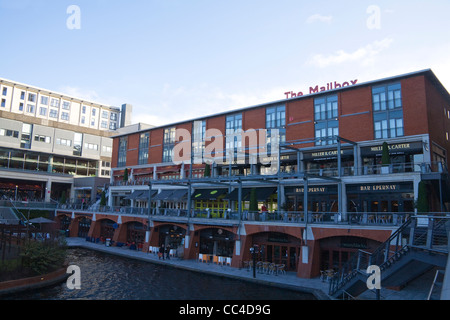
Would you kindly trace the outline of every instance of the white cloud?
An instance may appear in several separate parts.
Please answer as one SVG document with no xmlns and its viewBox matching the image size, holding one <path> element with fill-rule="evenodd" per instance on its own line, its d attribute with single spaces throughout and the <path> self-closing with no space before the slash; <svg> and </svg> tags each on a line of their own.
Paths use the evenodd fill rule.
<svg viewBox="0 0 450 320">
<path fill-rule="evenodd" d="M 334 65 L 336 65 L 348 62 L 356 62 L 361 64 L 365 66 L 369 65 L 373 63 L 377 55 L 384 50 L 390 47 L 394 40 L 389 37 L 382 40 L 374 42 L 349 53 L 343 50 L 340 50 L 333 54 L 326 55 L 320 54 L 313 55 L 308 62 L 308 64 L 317 66 L 322 68 Z"/>
<path fill-rule="evenodd" d="M 319 14 L 315 14 L 307 18 L 306 23 L 310 24 L 316 22 L 331 23 L 333 18 L 331 15 L 327 16 L 326 16 Z"/>
</svg>

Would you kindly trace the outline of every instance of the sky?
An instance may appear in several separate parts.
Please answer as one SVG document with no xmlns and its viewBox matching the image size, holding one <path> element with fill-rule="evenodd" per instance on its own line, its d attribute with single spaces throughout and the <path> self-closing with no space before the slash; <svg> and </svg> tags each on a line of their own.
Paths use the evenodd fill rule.
<svg viewBox="0 0 450 320">
<path fill-rule="evenodd" d="M 133 123 L 140 122 L 159 126 L 227 111 L 285 99 L 285 92 L 308 92 L 310 87 L 336 81 L 341 83 L 357 79 L 359 83 L 431 68 L 446 88 L 450 90 L 450 0 L 351 1 L 255 0 L 132 0 L 128 1 L 110 0 L 0 0 L 0 27 L 2 31 L 0 50 L 0 77 L 59 92 L 95 102 L 118 107 L 125 103 L 133 104 Z"/>
</svg>

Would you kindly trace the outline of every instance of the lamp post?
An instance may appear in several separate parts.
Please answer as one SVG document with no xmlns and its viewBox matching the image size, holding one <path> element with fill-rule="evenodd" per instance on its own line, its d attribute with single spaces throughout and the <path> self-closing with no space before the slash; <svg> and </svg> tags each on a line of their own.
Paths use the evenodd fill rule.
<svg viewBox="0 0 450 320">
<path fill-rule="evenodd" d="M 250 248 L 250 252 L 252 256 L 253 266 L 253 278 L 256 278 L 256 258 L 260 251 L 260 250 L 258 245 L 254 245 Z"/>
</svg>

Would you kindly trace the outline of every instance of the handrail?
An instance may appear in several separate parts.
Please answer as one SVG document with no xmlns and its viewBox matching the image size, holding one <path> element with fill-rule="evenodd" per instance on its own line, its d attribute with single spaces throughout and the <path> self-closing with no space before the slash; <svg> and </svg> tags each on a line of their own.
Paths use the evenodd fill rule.
<svg viewBox="0 0 450 320">
<path fill-rule="evenodd" d="M 329 292 L 331 296 L 352 279 L 358 273 L 362 273 L 370 265 L 378 265 L 382 271 L 392 258 L 393 258 L 410 247 L 414 247 L 415 236 L 417 235 L 418 231 L 417 223 L 418 219 L 428 219 L 428 225 L 426 230 L 421 229 L 420 238 L 426 237 L 427 241 L 421 248 L 437 252 L 448 253 L 448 246 L 446 250 L 433 249 L 434 239 L 436 231 L 450 221 L 450 216 L 421 216 L 415 215 L 409 219 L 399 228 L 382 244 L 372 253 L 362 250 L 358 250 L 342 268 L 335 275 L 330 282 Z M 401 243 L 402 237 L 410 237 L 406 244 Z M 449 240 L 445 239 L 446 240 L 439 243 L 447 244 Z M 436 219 L 440 219 L 437 224 L 434 223 Z M 404 232 L 409 230 L 411 232 Z"/>
</svg>

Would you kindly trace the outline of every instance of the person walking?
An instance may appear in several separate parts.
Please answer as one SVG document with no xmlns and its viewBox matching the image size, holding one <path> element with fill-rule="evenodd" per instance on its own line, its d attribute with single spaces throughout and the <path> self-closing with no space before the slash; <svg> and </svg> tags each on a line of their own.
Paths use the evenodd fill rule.
<svg viewBox="0 0 450 320">
<path fill-rule="evenodd" d="M 166 247 L 166 257 L 169 261 L 170 259 L 170 247 L 169 243 Z"/>
<path fill-rule="evenodd" d="M 165 251 L 164 244 L 162 244 L 159 249 L 159 253 L 158 255 L 160 260 L 162 258 L 164 261 Z"/>
</svg>

